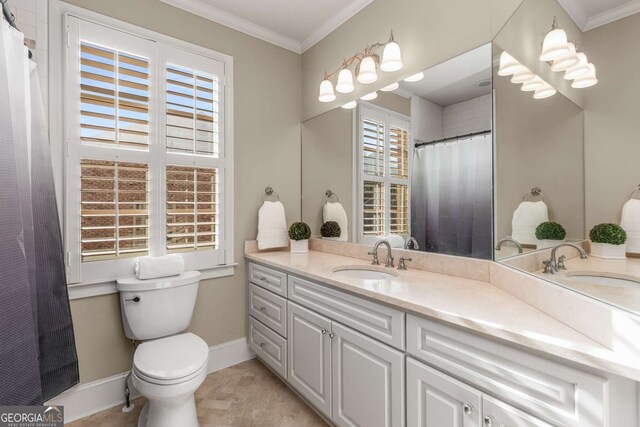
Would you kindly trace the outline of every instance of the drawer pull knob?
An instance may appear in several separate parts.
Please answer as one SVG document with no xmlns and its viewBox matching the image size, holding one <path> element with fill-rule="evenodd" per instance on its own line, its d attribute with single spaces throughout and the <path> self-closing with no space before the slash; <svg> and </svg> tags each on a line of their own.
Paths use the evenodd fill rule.
<svg viewBox="0 0 640 427">
<path fill-rule="evenodd" d="M 470 415 L 473 411 L 474 407 L 472 404 L 468 404 L 466 402 L 463 406 L 463 410 L 465 414 Z"/>
<path fill-rule="evenodd" d="M 267 280 L 266 277 L 259 277 L 259 279 L 262 283 L 263 282 Z"/>
<path fill-rule="evenodd" d="M 484 421 L 485 426 L 490 427 L 491 427 L 494 425 L 495 419 L 493 416 L 489 415 L 487 416 L 485 416 Z"/>
<path fill-rule="evenodd" d="M 322 327 L 321 332 L 323 335 L 327 333 L 327 330 L 323 328 Z"/>
<path fill-rule="evenodd" d="M 332 340 L 336 335 L 334 332 L 330 332 L 329 335 L 329 336 Z"/>
<path fill-rule="evenodd" d="M 260 347 L 265 347 L 266 344 L 263 342 L 261 344 L 260 342 Z"/>
<path fill-rule="evenodd" d="M 265 311 L 266 309 L 266 307 L 264 306 L 262 306 L 258 309 L 261 311 Z"/>
</svg>

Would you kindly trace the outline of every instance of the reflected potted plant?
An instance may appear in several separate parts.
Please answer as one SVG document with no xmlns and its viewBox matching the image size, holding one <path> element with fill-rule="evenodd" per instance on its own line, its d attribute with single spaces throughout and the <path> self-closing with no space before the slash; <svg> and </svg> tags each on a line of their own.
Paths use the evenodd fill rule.
<svg viewBox="0 0 640 427">
<path fill-rule="evenodd" d="M 626 242 L 627 236 L 625 230 L 620 226 L 616 224 L 606 223 L 596 225 L 592 228 L 589 234 L 591 242 L 591 255 L 595 257 L 607 259 L 617 259 L 622 260 L 626 259 Z"/>
<path fill-rule="evenodd" d="M 320 232 L 323 239 L 336 240 L 340 238 L 341 234 L 341 229 L 339 224 L 335 221 L 326 221 L 321 227 Z"/>
<path fill-rule="evenodd" d="M 290 227 L 288 232 L 290 240 L 290 251 L 293 253 L 304 253 L 308 252 L 308 243 L 311 236 L 311 229 L 306 223 L 302 222 L 294 222 Z"/>
<path fill-rule="evenodd" d="M 536 227 L 535 234 L 537 241 L 536 249 L 538 249 L 555 246 L 556 245 L 564 240 L 566 236 L 566 231 L 561 224 L 554 222 L 543 222 Z"/>
</svg>

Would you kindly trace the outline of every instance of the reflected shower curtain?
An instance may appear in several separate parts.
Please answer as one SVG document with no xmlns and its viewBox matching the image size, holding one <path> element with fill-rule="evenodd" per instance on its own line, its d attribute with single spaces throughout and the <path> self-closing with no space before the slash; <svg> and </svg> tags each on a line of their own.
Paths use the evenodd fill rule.
<svg viewBox="0 0 640 427">
<path fill-rule="evenodd" d="M 411 235 L 416 238 L 421 249 L 432 252 L 486 259 L 492 258 L 492 141 L 491 134 L 466 139 L 423 146 L 415 149 L 412 176 L 411 199 Z"/>
<path fill-rule="evenodd" d="M 45 117 L 35 63 L 29 60 L 21 33 L 10 27 L 5 20 L 0 22 L 0 405 L 29 405 L 40 404 L 79 382 L 78 365 L 68 298 L 62 245 Z"/>
</svg>

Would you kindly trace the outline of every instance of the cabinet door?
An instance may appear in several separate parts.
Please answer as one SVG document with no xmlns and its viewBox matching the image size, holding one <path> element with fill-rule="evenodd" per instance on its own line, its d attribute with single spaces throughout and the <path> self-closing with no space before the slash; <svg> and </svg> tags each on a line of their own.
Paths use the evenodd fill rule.
<svg viewBox="0 0 640 427">
<path fill-rule="evenodd" d="M 292 302 L 288 302 L 289 362 L 288 382 L 321 412 L 330 418 L 331 414 L 331 341 L 329 335 L 331 324 L 330 320 Z"/>
<path fill-rule="evenodd" d="M 334 322 L 332 322 L 332 379 L 333 407 L 332 420 L 339 426 L 382 427 L 399 427 L 404 425 L 404 354 L 393 349 L 377 341 Z"/>
<path fill-rule="evenodd" d="M 484 395 L 483 402 L 484 427 L 553 427 L 552 425 L 533 416 L 511 406 L 497 399 Z"/>
<path fill-rule="evenodd" d="M 479 391 L 449 376 L 410 358 L 407 358 L 407 425 L 413 427 L 481 427 L 482 410 L 481 403 L 482 396 Z"/>
</svg>

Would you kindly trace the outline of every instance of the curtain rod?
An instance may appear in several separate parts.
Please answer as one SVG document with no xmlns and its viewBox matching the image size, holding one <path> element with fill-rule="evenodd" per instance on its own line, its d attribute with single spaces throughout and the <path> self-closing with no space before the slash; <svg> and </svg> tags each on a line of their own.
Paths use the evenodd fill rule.
<svg viewBox="0 0 640 427">
<path fill-rule="evenodd" d="M 485 135 L 491 133 L 491 130 L 486 130 L 477 132 L 445 138 L 429 141 L 424 141 L 414 138 L 415 148 L 418 148 L 427 145 L 457 140 L 468 138 L 471 138 L 475 136 Z"/>
<path fill-rule="evenodd" d="M 20 31 L 16 25 L 15 22 L 15 17 L 11 12 L 8 5 L 8 0 L 0 0 L 0 2 L 2 5 L 2 9 L 3 15 L 6 20 L 10 26 L 11 26 L 17 30 Z M 28 55 L 29 59 L 32 59 L 33 55 L 30 49 L 26 49 L 28 50 Z"/>
</svg>

